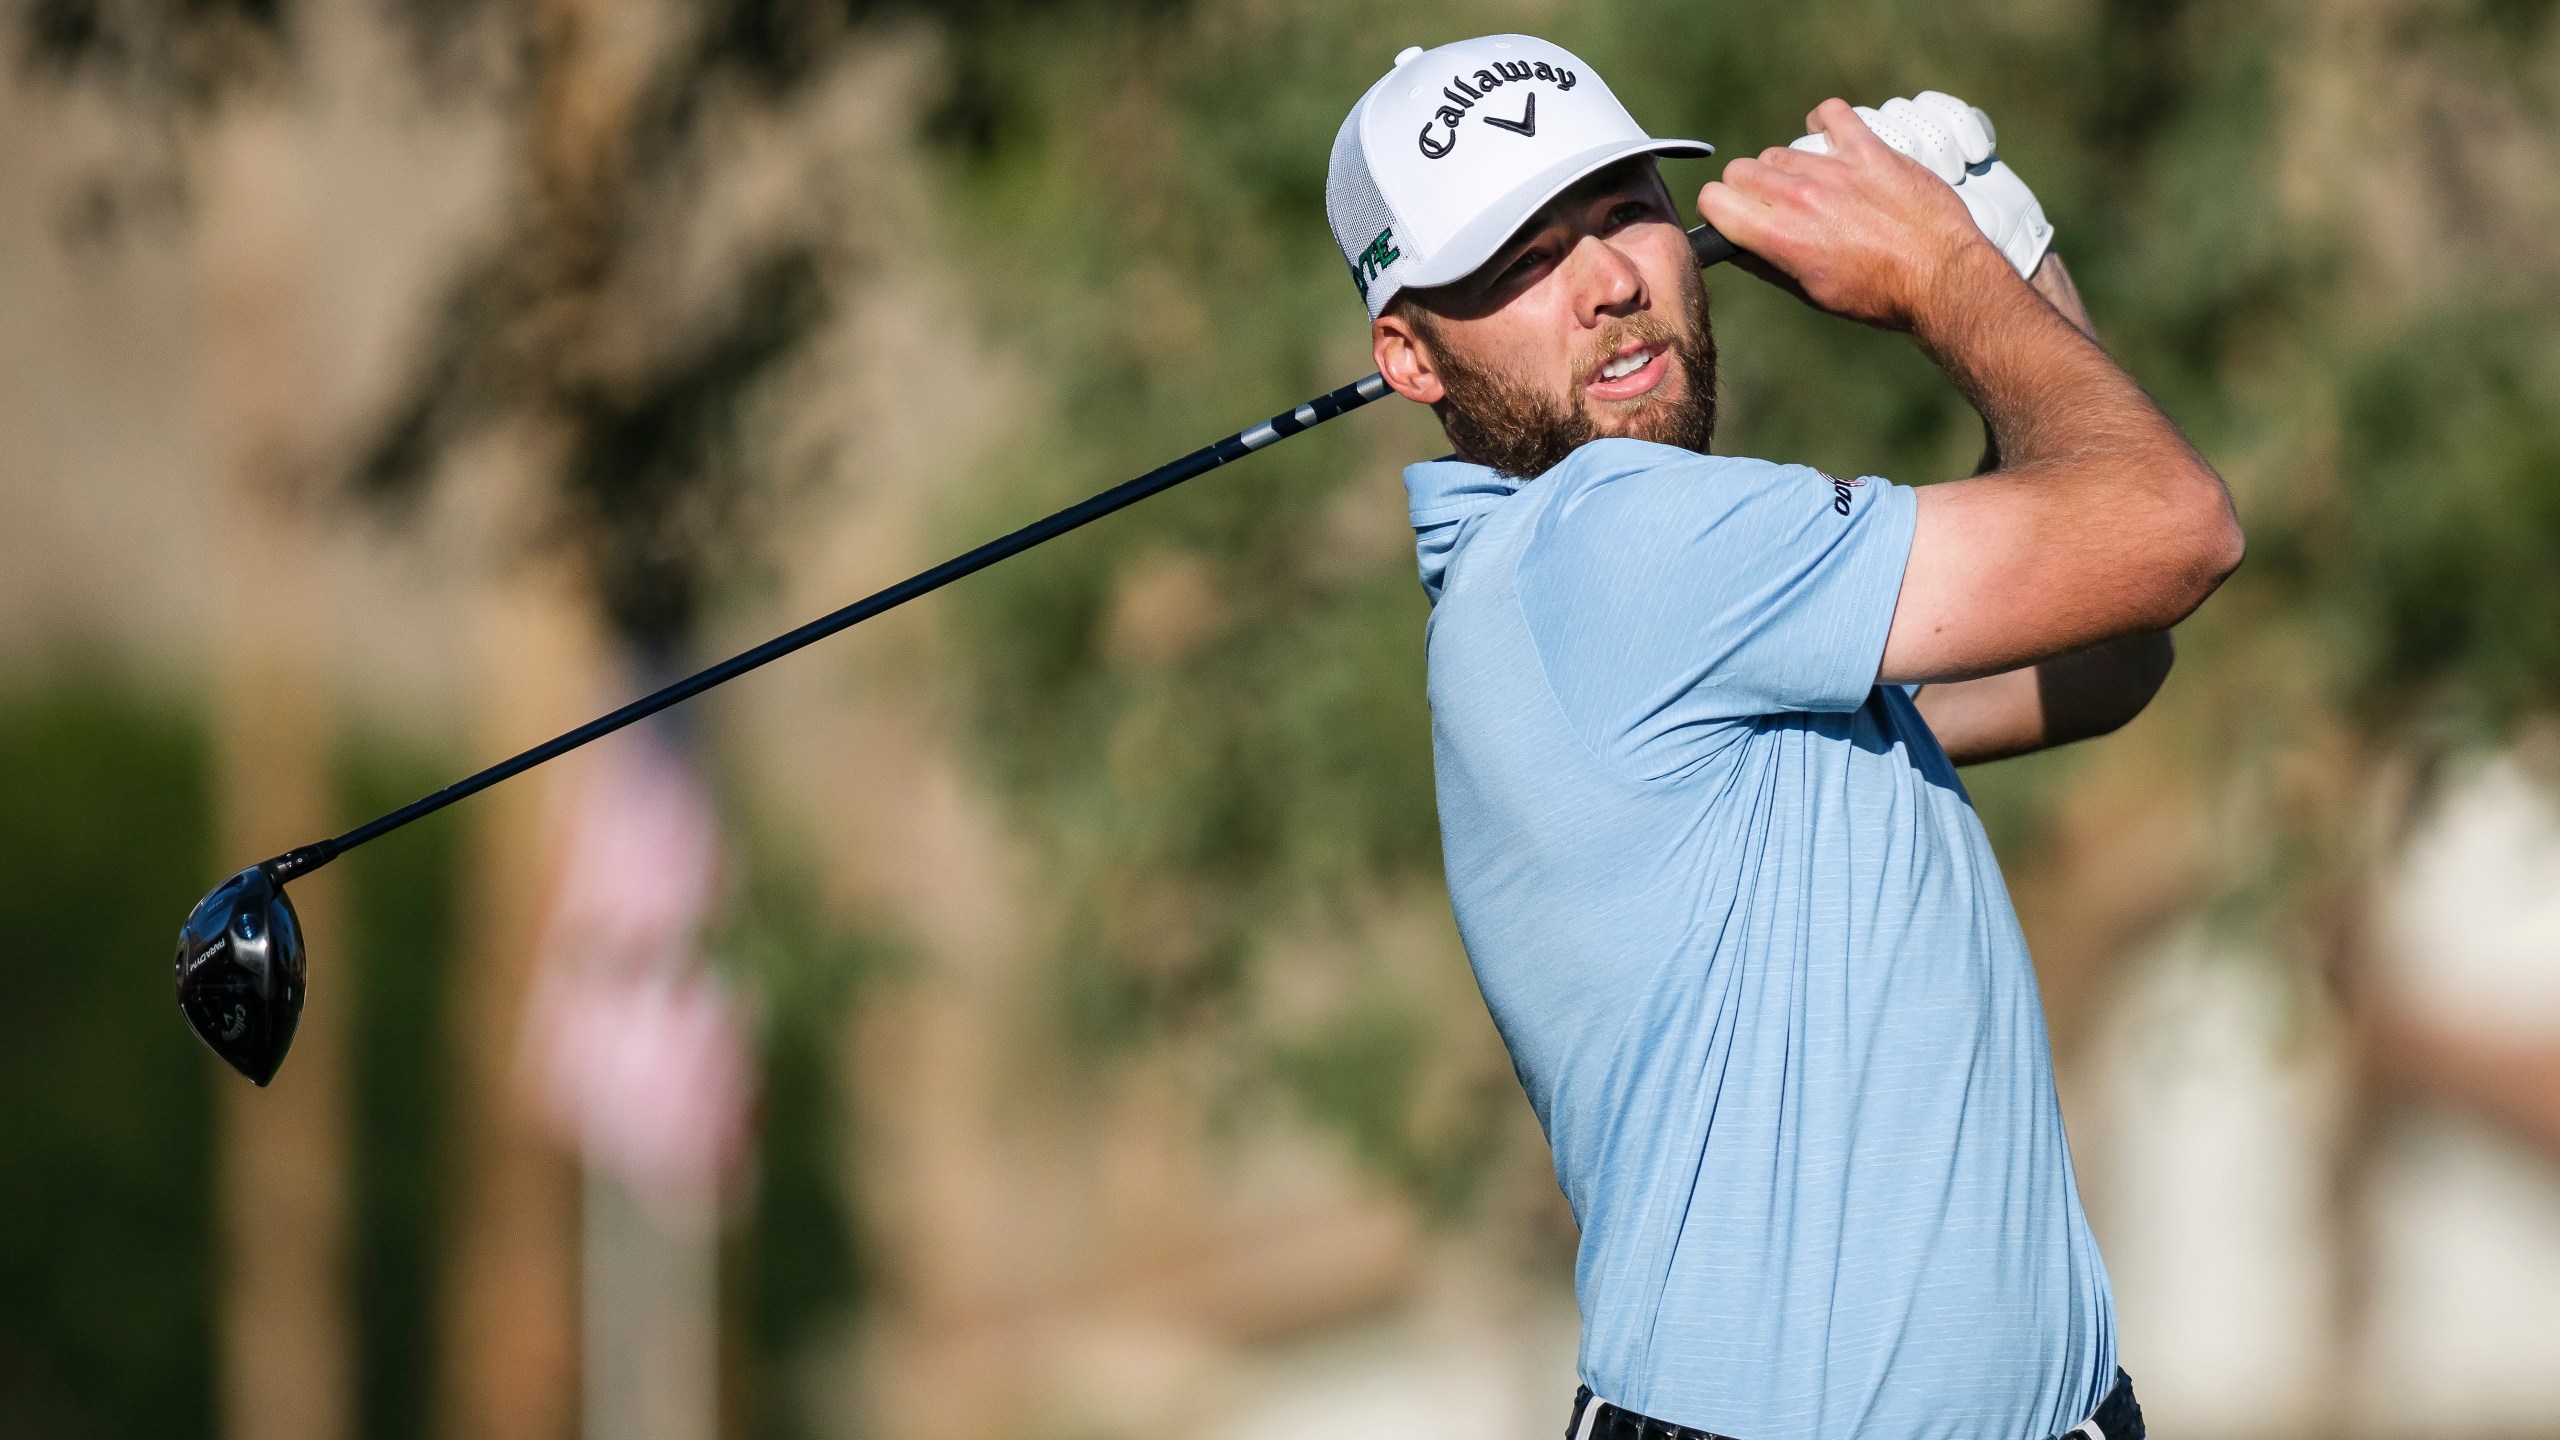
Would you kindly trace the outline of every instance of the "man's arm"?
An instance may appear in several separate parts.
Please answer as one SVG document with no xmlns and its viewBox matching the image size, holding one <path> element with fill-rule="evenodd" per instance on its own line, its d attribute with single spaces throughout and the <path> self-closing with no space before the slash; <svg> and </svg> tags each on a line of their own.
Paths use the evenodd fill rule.
<svg viewBox="0 0 2560 1440">
<path fill-rule="evenodd" d="M 2111 733 L 2139 714 L 2164 682 L 2175 656 L 2169 633 L 2150 630 L 2032 666 L 1972 680 L 1926 685 L 1915 695 L 1915 704 L 1953 763 L 1962 766 L 2009 758 Z"/>
<path fill-rule="evenodd" d="M 2128 636 L 2165 630 L 2192 611 L 2240 563 L 2243 539 L 2222 481 L 2136 384 L 2021 279 L 1978 230 L 1952 189 L 1878 140 L 1843 101 L 1829 100 L 1808 119 L 1831 153 L 1778 150 L 1736 161 L 1700 195 L 1704 217 L 1749 253 L 1747 263 L 1837 315 L 1910 333 L 1985 418 L 2002 462 L 1992 473 L 1920 489 L 1915 537 L 1881 664 L 1881 681 L 1934 683 L 1998 675 Z"/>
<path fill-rule="evenodd" d="M 1965 765 L 2003 759 L 2110 733 L 2138 715 L 2162 685 L 2175 657 L 2168 631 L 2152 631 L 2121 637 L 2089 649 L 1997 675 L 1924 686 L 1914 700 L 1952 762 Z M 2030 283 L 2077 330 L 2095 340 L 2094 325 L 2060 255 L 2048 252 Z M 1986 426 L 1986 450 L 1977 474 L 1994 473 L 2001 467 L 1996 437 Z"/>
</svg>

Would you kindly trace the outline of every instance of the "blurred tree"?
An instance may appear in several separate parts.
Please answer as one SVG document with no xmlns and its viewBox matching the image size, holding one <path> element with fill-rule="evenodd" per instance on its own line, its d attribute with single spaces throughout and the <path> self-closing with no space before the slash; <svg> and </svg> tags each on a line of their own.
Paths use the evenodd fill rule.
<svg viewBox="0 0 2560 1440">
<path fill-rule="evenodd" d="M 723 1287 L 747 1343 L 725 1383 L 749 1440 L 797 1440 L 826 1431 L 804 1402 L 806 1362 L 868 1290 L 868 1273 L 852 1219 L 846 1177 L 853 1171 L 845 1072 L 835 1051 L 856 990 L 897 965 L 900 953 L 872 935 L 848 930 L 819 903 L 816 886 L 793 859 L 758 851 L 746 858 L 744 890 L 710 948 L 732 972 L 753 986 L 762 1007 L 763 1073 L 751 1210 L 744 1233 L 732 1246 Z"/>
<path fill-rule="evenodd" d="M 742 426 L 757 389 L 813 332 L 825 309 L 825 236 L 807 230 L 820 216 L 788 215 L 776 231 L 703 239 L 713 220 L 694 201 L 739 110 L 769 110 L 788 102 L 846 35 L 843 14 L 815 0 L 739 0 L 624 24 L 579 0 L 544 0 L 520 7 L 481 6 L 483 23 L 504 27 L 528 72 L 501 90 L 518 98 L 521 138 L 513 204 L 499 236 L 448 285 L 438 321 L 354 471 L 359 492 L 395 509 L 415 504 L 455 445 L 487 429 L 524 425 L 543 436 L 546 533 L 574 554 L 616 634 L 646 652 L 679 650 L 702 611 L 706 588 L 759 532 L 757 503 L 773 498 Z M 422 2 L 411 18 L 428 34 L 457 23 L 445 8 Z"/>
<path fill-rule="evenodd" d="M 2334 952 L 2392 824 L 2431 758 L 2552 707 L 2560 593 L 2536 566 L 2560 548 L 2553 427 L 2560 371 L 2541 313 L 2553 295 L 2553 6 L 2419 0 L 2370 8 L 2116 0 L 2065 8 L 1827 0 L 1772 11 L 1637 0 L 1605 7 L 1407 7 L 1383 30 L 1374 12 L 1324 0 L 1273 5 L 1001 7 L 959 32 L 938 137 L 989 324 L 1057 378 L 1051 403 L 1024 421 L 985 503 L 1009 513 L 1102 484 L 1369 363 L 1322 219 L 1321 175 L 1333 128 L 1398 47 L 1517 25 L 1586 54 L 1647 124 L 1746 151 L 1792 138 L 1813 102 L 1948 88 L 1986 106 L 2051 213 L 2108 341 L 2230 475 L 2254 541 L 2249 567 L 2184 631 L 2181 668 L 2154 714 L 2121 738 L 1968 776 L 2010 870 L 2063 1047 L 2084 1034 L 2114 960 L 2170 916 L 2202 906 L 2300 960 Z M 1388 1021 L 1376 968 L 1337 985 L 1314 1049 L 1266 1027 L 1272 935 L 1358 923 L 1365 897 L 1435 880 L 1417 596 L 1392 475 L 1440 445 L 1425 416 L 1376 411 L 976 581 L 957 596 L 988 764 L 1054 858 L 1062 1012 L 1070 1032 L 1116 1044 L 1262 1036 L 1224 1051 L 1241 1077 L 1276 1078 L 1426 1193 L 1488 1111 L 1428 1109 L 1429 1080 L 1469 1052 L 1428 1015 Z M 1831 322 L 1729 271 L 1712 278 L 1725 357 L 1726 449 L 1921 482 L 1969 470 L 1979 432 L 1956 396 L 1903 341 Z M 1672 171 L 1684 201 L 1712 168 Z"/>
<path fill-rule="evenodd" d="M 464 443 L 486 433 L 506 438 L 523 468 L 491 534 L 540 538 L 500 541 L 501 592 L 490 618 L 483 748 L 497 754 L 580 719 L 604 693 L 617 650 L 643 675 L 679 665 L 712 593 L 751 556 L 775 497 L 771 458 L 750 424 L 762 391 L 817 331 L 841 254 L 822 206 L 740 207 L 710 189 L 746 129 L 781 122 L 843 55 L 850 15 L 820 0 L 726 0 L 695 7 L 612 7 L 585 0 L 447 4 L 419 0 L 399 10 L 423 67 L 500 102 L 517 133 L 508 196 L 494 238 L 455 272 L 403 388 L 385 408 L 351 471 L 356 492 L 393 516 L 417 507 Z M 571 773 L 565 766 L 488 801 L 475 876 L 475 939 L 456 1003 L 473 1018 L 457 1061 L 455 1255 L 443 1334 L 441 1427 L 454 1435 L 542 1440 L 568 1425 L 574 1372 L 572 1172 L 519 1091 L 517 1051 L 551 843 L 540 793 Z M 787 1045 L 772 1058 L 798 1084 L 810 1057 Z M 452 56 L 522 57 L 475 72 Z"/>
<path fill-rule="evenodd" d="M 449 1180 L 453 973 L 462 945 L 460 867 L 467 826 L 449 813 L 411 827 L 342 861 L 350 945 L 339 958 L 362 966 L 360 981 L 351 987 L 349 1086 L 360 1138 L 354 1156 L 353 1256 L 358 1360 L 355 1431 L 370 1440 L 426 1440 L 434 1407 L 438 1270 L 450 1221 L 443 1200 Z M 378 814 L 446 782 L 457 768 L 449 757 L 419 752 L 391 738 L 358 733 L 345 747 L 338 787 L 344 814 Z"/>
<path fill-rule="evenodd" d="M 302 269 L 307 265 L 297 135 L 280 104 L 231 109 L 199 136 L 192 171 L 204 180 L 197 227 L 207 304 L 206 335 L 224 493 L 216 497 L 224 580 L 217 591 L 213 650 L 220 852 L 245 864 L 339 829 L 332 799 L 333 702 L 323 671 L 322 591 L 316 575 L 317 519 L 289 490 L 310 457 L 309 372 L 301 348 Z M 225 1433 L 239 1440 L 335 1440 L 352 1433 L 353 1331 L 346 1265 L 350 1152 L 342 1032 L 347 984 L 311 986 L 289 1069 L 260 1091 L 236 1084 L 221 1091 L 223 1125 Z M 342 881 L 324 872 L 294 886 L 294 901 L 315 955 L 339 953 Z"/>
<path fill-rule="evenodd" d="M 456 276 L 412 374 L 353 464 L 357 492 L 395 512 L 418 499 L 456 443 L 495 428 L 531 457 L 529 498 L 512 517 L 561 545 L 527 547 L 488 616 L 492 749 L 582 718 L 603 684 L 586 610 L 600 609 L 615 640 L 664 659 L 682 650 L 710 582 L 746 549 L 769 491 L 742 425 L 757 388 L 806 339 L 823 312 L 824 219 L 802 209 L 738 234 L 700 192 L 743 118 L 780 115 L 842 51 L 851 12 L 825 0 L 745 0 L 702 7 L 606 7 L 583 0 L 406 0 L 390 9 L 431 89 L 503 104 L 521 131 L 514 196 L 497 237 Z M 155 195 L 179 196 L 207 252 L 212 375 L 243 521 L 229 538 L 258 560 L 238 570 L 261 603 L 219 629 L 234 653 L 216 666 L 240 734 L 226 742 L 228 793 L 265 807 L 223 846 L 266 853 L 328 829 L 315 809 L 327 768 L 309 674 L 310 637 L 297 631 L 300 526 L 289 488 L 316 459 L 291 410 L 299 255 L 292 118 L 306 9 L 279 0 L 36 0 L 15 17 L 30 68 L 113 96 L 136 120 L 139 179 L 112 177 L 91 188 L 80 234 L 116 233 Z M 512 1095 L 513 1043 L 543 864 L 537 783 L 520 797 L 491 801 L 476 880 L 475 951 L 488 961 L 455 977 L 476 1043 L 459 1056 L 457 1271 L 447 1299 L 443 1424 L 457 1433 L 551 1435 L 567 1424 L 571 1287 L 566 1172 Z M 345 1325 L 334 1290 L 338 1147 L 312 1131 L 335 1118 L 264 1095 L 235 1118 L 276 1132 L 224 1147 L 237 1172 L 302 1183 L 303 1219 L 250 1234 L 230 1295 L 268 1307 L 227 1327 L 237 1374 L 225 1390 L 242 1433 L 330 1434 L 343 1427 Z M 333 985 L 318 988 L 285 1090 L 319 1101 L 339 1091 L 329 1060 Z M 297 885 L 300 905 L 325 930 L 331 884 Z M 302 1365 L 284 1394 L 250 1371 L 289 1356 Z M 268 1268 L 290 1260 L 322 1279 L 321 1292 Z M 273 1210 L 241 1194 L 233 1213 Z"/>
<path fill-rule="evenodd" d="M 46 1440 L 69 1436 L 192 1437 L 213 1435 L 214 1215 L 208 1211 L 214 1134 L 211 1085 L 235 1083 L 169 1025 L 166 970 L 151 963 L 171 951 L 170 916 L 183 914 L 203 888 L 213 822 L 208 746 L 179 708 L 151 702 L 101 678 L 71 673 L 0 700 L 0 918 L 17 939 L 8 968 L 11 1000 L 0 1023 L 0 1271 L 0 1438 Z"/>
<path fill-rule="evenodd" d="M 299 306 L 307 257 L 293 101 L 293 29 L 279 0 L 114 4 L 96 0 L 41 0 L 22 11 L 23 57 L 40 73 L 108 95 L 143 137 L 141 164 L 163 167 L 184 202 L 199 269 L 216 480 L 217 546 L 226 559 L 212 586 L 208 677 L 215 689 L 219 853 L 241 864 L 330 832 L 328 702 L 319 673 L 311 517 L 291 491 L 313 457 Z M 226 1433 L 241 1440 L 338 1440 L 350 1425 L 351 1361 L 344 1267 L 347 1137 L 340 1067 L 340 987 L 317 987 L 298 1030 L 293 1068 L 262 1094 L 231 1086 L 219 1092 L 223 1250 L 221 1395 Z M 295 900 L 318 953 L 331 953 L 338 920 L 336 879 L 324 875 L 296 887 Z"/>
<path fill-rule="evenodd" d="M 1019 803 L 1058 897 L 1057 1000 L 1069 1037 L 1090 1054 L 1172 1046 L 1212 1074 L 1212 1111 L 1276 1089 L 1339 1129 L 1358 1154 L 1432 1203 L 1460 1209 L 1519 1128 L 1505 1060 L 1464 984 L 1439 885 L 1420 641 L 1425 606 L 1411 572 L 1397 466 L 1441 448 L 1427 413 L 1389 405 L 984 576 L 954 596 L 987 765 Z M 1102 487 L 1277 404 L 1368 370 L 1365 337 L 1322 218 L 1323 161 L 1342 113 L 1404 43 L 1503 23 L 1446 6 L 1401 11 L 1392 33 L 1350 5 L 1303 4 L 1260 9 L 1136 5 L 1009 8 L 956 37 L 950 87 L 934 121 L 989 325 L 1033 355 L 1055 392 L 1026 415 L 968 529 Z"/>
<path fill-rule="evenodd" d="M 2064 7 L 1831 0 L 1757 11 L 1640 0 L 1600 7 L 1422 5 L 1380 14 L 1339 0 L 1251 4 L 710 0 L 689 10 L 556 0 L 402 0 L 422 72 L 498 104 L 519 130 L 505 223 L 452 283 L 404 386 L 353 468 L 358 489 L 394 511 L 421 498 L 472 437 L 499 433 L 527 463 L 528 587 L 493 645 L 492 704 L 547 683 L 555 706 L 596 658 L 590 614 L 620 643 L 677 652 L 776 513 L 762 402 L 807 348 L 849 266 L 824 203 L 780 206 L 743 225 L 707 197 L 880 24 L 930 18 L 946 49 L 946 89 L 926 123 L 979 320 L 1051 376 L 950 528 L 971 538 L 1121 477 L 1369 363 L 1321 216 L 1323 157 L 1341 113 L 1401 47 L 1505 25 L 1540 30 L 1590 56 L 1648 123 L 1746 149 L 1791 138 L 1812 100 L 1950 88 L 1986 105 L 2052 214 L 2108 339 L 2232 477 L 2254 540 L 2250 566 L 2184 633 L 2182 668 L 2151 717 L 2113 741 L 1968 777 L 2012 875 L 2063 1048 L 2086 1029 L 2114 961 L 2171 914 L 2202 906 L 2295 960 L 2355 951 L 2363 884 L 2436 758 L 2552 708 L 2560 602 L 2540 562 L 2560 547 L 2550 470 L 2560 359 L 2539 315 L 2557 291 L 2553 6 L 2497 0 L 2235 6 L 2127 0 Z M 1438 896 L 1420 631 L 1395 471 L 1440 446 L 1427 415 L 1381 408 L 974 581 L 951 597 L 982 765 L 1018 808 L 1054 900 L 1054 1017 L 1088 1057 L 1156 1047 L 1200 1056 L 1228 1100 L 1291 1095 L 1396 1183 L 1454 1213 L 1521 1144 L 1508 1077 L 1480 1015 L 1441 983 L 1460 971 Z M 1902 342 L 1831 323 L 1730 271 L 1713 279 L 1724 344 L 1728 448 L 1920 482 L 1968 468 L 1978 437 L 1959 401 Z M 169 117 L 291 62 L 294 14 L 278 0 L 29 0 L 22 29 L 34 60 Z M 445 1423 L 557 1427 L 540 1373 L 522 1389 L 475 1381 Z M 534 820 L 511 811 L 476 862 L 491 891 L 531 885 Z M 502 1326 L 455 1321 L 456 1376 L 551 1364 L 538 1344 L 500 1354 Z M 479 1054 L 456 1134 L 486 1137 L 504 1056 Z M 455 978 L 485 1033 L 505 1035 L 510 979 Z M 493 1186 L 457 1210 L 458 1243 L 515 1213 Z M 490 750 L 548 728 L 532 708 L 486 722 Z M 94 215 L 138 214 L 165 185 L 102 189 Z M 806 1295 L 756 1322 L 769 1335 L 808 1331 Z M 801 1036 L 774 1063 L 799 1070 L 825 1047 Z M 774 1209 L 827 1219 L 786 1187 Z M 1683 198 L 1713 167 L 1674 168 Z M 553 1232 L 531 1268 L 566 1264 Z"/>
</svg>

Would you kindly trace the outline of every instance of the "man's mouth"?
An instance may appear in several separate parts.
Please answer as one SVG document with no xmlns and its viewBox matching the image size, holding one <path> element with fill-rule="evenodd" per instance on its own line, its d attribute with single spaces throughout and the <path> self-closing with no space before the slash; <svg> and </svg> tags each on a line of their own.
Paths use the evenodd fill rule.
<svg viewBox="0 0 2560 1440">
<path fill-rule="evenodd" d="M 1659 340 L 1631 341 L 1597 369 L 1586 386 L 1586 393 L 1596 400 L 1619 401 L 1636 398 L 1651 392 L 1668 371 L 1669 344 Z"/>
</svg>

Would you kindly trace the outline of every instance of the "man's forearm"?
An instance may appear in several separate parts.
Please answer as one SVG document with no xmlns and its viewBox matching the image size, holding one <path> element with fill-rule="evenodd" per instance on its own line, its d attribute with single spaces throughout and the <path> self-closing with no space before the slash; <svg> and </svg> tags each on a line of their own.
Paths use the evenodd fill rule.
<svg viewBox="0 0 2560 1440">
<path fill-rule="evenodd" d="M 2174 646 L 2166 631 L 2124 637 L 2022 669 L 1973 680 L 1927 685 L 1914 701 L 1953 763 L 1967 765 L 2009 758 L 2111 733 L 2139 714 L 2160 689 L 2174 661 Z"/>
<path fill-rule="evenodd" d="M 2059 252 L 2048 251 L 2030 280 L 2031 288 L 2048 302 L 2063 319 L 2093 341 L 2103 346 L 2084 301 Z M 1996 433 L 1986 417 L 1984 427 L 1984 449 L 1975 474 L 1987 474 L 2000 468 L 2001 456 Z"/>
<path fill-rule="evenodd" d="M 2133 382 L 2024 281 L 1974 221 L 1962 199 L 1926 167 L 1892 151 L 1846 103 L 1831 98 L 1807 118 L 1822 145 L 1735 159 L 1700 195 L 1703 216 L 1812 304 L 1851 320 L 1910 333 L 1984 416 L 2003 461 L 1992 473 L 1919 490 L 1910 550 L 1878 673 L 1884 683 L 1940 683 L 2000 674 L 2142 632 L 2168 629 L 2189 613 L 2239 564 L 2244 542 L 2222 481 Z"/>
<path fill-rule="evenodd" d="M 2022 668 L 2122 637 L 2171 628 L 2211 592 L 2240 560 L 2240 533 L 2220 479 L 2115 362 L 1985 246 L 1975 246 L 1943 268 L 1915 313 L 1914 335 L 1983 416 L 2001 462 L 1993 472 L 1922 489 L 1918 525 L 1881 677 L 1889 681 L 1960 681 Z"/>
<path fill-rule="evenodd" d="M 2032 287 L 2019 284 L 1995 251 L 1975 246 L 1940 282 L 1938 301 L 1919 312 L 1912 336 L 1983 417 L 1999 470 L 2018 474 L 2097 453 L 2124 463 L 2107 469 L 2174 483 L 2203 468 L 2201 460 L 2134 382 L 2108 357 L 2085 327 L 2085 312 L 2067 315 L 2057 293 L 2078 311 L 2077 293 L 2057 261 L 2049 260 Z M 2157 457 L 2158 466 L 2141 465 L 2145 457 Z"/>
<path fill-rule="evenodd" d="M 2112 733 L 2140 713 L 2157 693 L 2175 658 L 2168 632 L 2142 632 L 2016 670 L 1975 679 L 1924 686 L 1915 701 L 1951 761 L 1961 766 L 2006 759 Z M 2048 252 L 2029 284 L 2073 328 L 2096 342 L 2096 328 L 2061 256 Z M 1976 474 L 1987 474 L 2002 467 L 1996 433 L 1986 419 L 1984 454 Z"/>
</svg>

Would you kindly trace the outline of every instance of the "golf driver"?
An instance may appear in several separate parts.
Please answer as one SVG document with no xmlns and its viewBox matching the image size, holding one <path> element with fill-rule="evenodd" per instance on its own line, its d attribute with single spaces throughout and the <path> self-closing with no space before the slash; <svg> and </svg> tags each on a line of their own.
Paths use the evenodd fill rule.
<svg viewBox="0 0 2560 1440">
<path fill-rule="evenodd" d="M 199 901 L 181 931 L 175 963 L 176 992 L 182 1012 L 199 1037 L 233 1069 L 263 1088 L 277 1072 L 295 1035 L 305 994 L 306 959 L 301 928 L 285 888 L 287 882 L 395 829 L 855 624 L 1190 479 L 1377 400 L 1390 389 L 1382 376 L 1373 373 L 1001 537 L 723 661 L 331 839 L 305 845 L 236 873 Z M 1692 251 L 1702 268 L 1732 258 L 1737 248 L 1707 225 L 1688 231 Z"/>
</svg>

